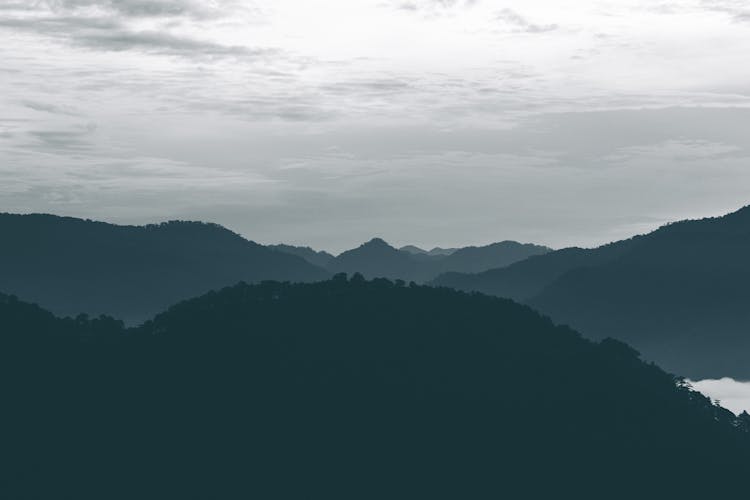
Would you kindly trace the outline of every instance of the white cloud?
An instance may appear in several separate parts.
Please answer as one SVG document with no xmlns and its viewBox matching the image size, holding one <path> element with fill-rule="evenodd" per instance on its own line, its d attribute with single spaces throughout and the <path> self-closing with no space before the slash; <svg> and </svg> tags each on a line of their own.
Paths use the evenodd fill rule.
<svg viewBox="0 0 750 500">
<path fill-rule="evenodd" d="M 746 411 L 750 414 L 750 382 L 737 381 L 730 378 L 723 378 L 721 379 L 710 379 L 698 381 L 689 381 L 690 385 L 695 389 L 707 396 L 713 400 L 718 400 L 722 406 L 730 410 L 736 414 Z"/>
</svg>

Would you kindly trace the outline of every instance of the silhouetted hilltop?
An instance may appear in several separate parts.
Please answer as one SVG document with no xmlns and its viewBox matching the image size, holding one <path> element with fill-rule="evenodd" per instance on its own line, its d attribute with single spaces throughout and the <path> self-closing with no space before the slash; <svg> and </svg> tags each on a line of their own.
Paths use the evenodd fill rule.
<svg viewBox="0 0 750 500">
<path fill-rule="evenodd" d="M 290 254 L 298 256 L 315 265 L 321 268 L 327 268 L 335 258 L 332 254 L 324 251 L 317 251 L 309 247 L 294 246 L 283 244 L 278 244 L 276 245 L 269 245 L 268 248 Z"/>
<path fill-rule="evenodd" d="M 358 272 L 369 278 L 383 277 L 392 279 L 419 280 L 425 279 L 419 265 L 419 261 L 413 258 L 409 253 L 400 251 L 390 245 L 380 238 L 375 238 L 355 249 L 344 252 L 336 257 L 334 261 L 327 268 L 334 273 L 343 272 L 352 274 Z"/>
<path fill-rule="evenodd" d="M 474 275 L 445 275 L 435 280 L 435 284 L 505 296 L 525 301 L 558 321 L 567 323 L 591 337 L 613 336 L 633 344 L 647 356 L 668 368 L 694 378 L 729 376 L 741 379 L 750 378 L 748 355 L 750 349 L 750 271 L 750 208 L 745 208 L 723 217 L 684 221 L 667 225 L 649 234 L 591 250 L 567 249 L 531 259 L 505 268 Z"/>
<path fill-rule="evenodd" d="M 408 281 L 423 282 L 434 278 L 444 272 L 452 271 L 471 272 L 506 266 L 532 256 L 547 253 L 550 249 L 542 246 L 506 241 L 481 247 L 468 247 L 457 249 L 444 249 L 436 248 L 428 252 L 415 246 L 407 246 L 397 250 L 378 237 L 355 249 L 344 252 L 330 262 L 326 267 L 332 272 L 361 273 L 368 278 L 383 277 Z"/>
<path fill-rule="evenodd" d="M 86 220 L 48 215 L 22 215 L 0 214 L 0 289 L 40 304 L 60 315 L 75 315 L 84 312 L 94 315 L 105 313 L 133 322 L 144 320 L 177 301 L 243 280 L 251 282 L 267 279 L 302 281 L 324 279 L 329 274 L 300 258 L 265 248 L 215 224 L 179 221 L 147 226 L 121 226 Z"/>
<path fill-rule="evenodd" d="M 750 450 L 747 418 L 737 418 L 653 365 L 642 363 L 633 349 L 615 340 L 593 343 L 512 301 L 448 290 L 340 277 L 317 284 L 241 284 L 178 304 L 137 329 L 124 330 L 114 319 L 59 320 L 42 310 L 6 297 L 0 299 L 0 368 L 3 372 L 3 456 L 9 460 L 0 470 L 0 496 L 4 498 L 582 498 L 711 498 L 715 493 L 734 494 L 744 492 L 744 472 Z"/>
</svg>

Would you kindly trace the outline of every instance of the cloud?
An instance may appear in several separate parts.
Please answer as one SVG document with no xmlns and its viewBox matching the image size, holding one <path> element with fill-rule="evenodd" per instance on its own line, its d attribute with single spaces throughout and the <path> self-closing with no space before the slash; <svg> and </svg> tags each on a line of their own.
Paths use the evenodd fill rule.
<svg viewBox="0 0 750 500">
<path fill-rule="evenodd" d="M 560 27 L 556 24 L 536 24 L 529 21 L 517 12 L 509 8 L 505 8 L 496 14 L 496 19 L 511 27 L 512 31 L 524 33 L 543 33 L 557 30 Z"/>
<path fill-rule="evenodd" d="M 593 244 L 633 235 L 635 224 L 655 225 L 686 214 L 715 213 L 747 202 L 750 110 L 746 55 L 750 49 L 749 33 L 728 14 L 700 9 L 701 0 L 690 0 L 667 16 L 643 10 L 641 0 L 618 0 L 603 6 L 547 0 L 522 4 L 457 0 L 264 1 L 156 0 L 0 0 L 0 107 L 0 196 L 5 210 L 62 212 L 124 220 L 132 215 L 218 219 L 257 239 L 280 241 L 292 235 L 301 243 L 344 248 L 377 232 L 395 241 L 450 245 L 510 238 L 538 241 L 556 246 Z M 742 3 L 722 2 L 713 6 L 741 14 Z"/>
<path fill-rule="evenodd" d="M 35 101 L 33 100 L 24 100 L 22 104 L 26 107 L 35 111 L 36 111 L 60 115 L 75 116 L 81 115 L 80 113 L 74 109 L 68 106 L 59 105 Z"/>
<path fill-rule="evenodd" d="M 123 24 L 113 18 L 93 17 L 59 16 L 51 15 L 41 15 L 43 16 L 0 18 L 0 27 L 15 28 L 47 35 L 69 35 L 74 36 L 79 32 L 86 30 L 112 30 L 121 29 Z"/>
<path fill-rule="evenodd" d="M 718 143 L 702 140 L 669 139 L 654 144 L 620 148 L 616 152 L 603 157 L 609 164 L 615 165 L 636 159 L 642 160 L 647 159 L 654 162 L 681 162 L 688 163 L 703 160 L 715 160 L 731 158 L 748 158 L 748 150 L 740 146 Z"/>
<path fill-rule="evenodd" d="M 235 2 L 183 0 L 46 0 L 40 3 L 55 12 L 76 11 L 80 13 L 90 10 L 97 10 L 123 17 L 147 18 L 152 17 L 173 17 L 186 16 L 201 19 L 220 17 L 226 13 L 226 9 Z"/>
<path fill-rule="evenodd" d="M 234 2 L 197 2 L 182 0 L 147 1 L 143 0 L 49 0 L 39 3 L 30 3 L 25 9 L 13 3 L 13 15 L 0 15 L 0 27 L 24 31 L 68 41 L 72 44 L 100 51 L 117 51 L 136 50 L 146 52 L 195 58 L 206 57 L 243 57 L 264 56 L 278 53 L 275 49 L 249 47 L 241 45 L 228 45 L 202 38 L 192 30 L 182 30 L 178 33 L 173 31 L 174 23 L 173 18 L 185 18 L 199 23 L 208 22 L 231 14 Z M 147 27 L 142 27 L 144 19 L 151 24 Z"/>
<path fill-rule="evenodd" d="M 746 22 L 750 21 L 750 7 L 745 0 L 698 0 L 694 2 L 666 2 L 649 4 L 643 9 L 647 11 L 665 15 L 696 14 L 717 13 L 724 14 L 730 18 L 733 22 Z"/>
<path fill-rule="evenodd" d="M 472 7 L 478 3 L 478 0 L 417 0 L 405 1 L 399 0 L 391 3 L 396 9 L 414 12 L 424 11 L 431 12 L 456 8 L 467 8 Z"/>
<path fill-rule="evenodd" d="M 738 1 L 734 0 L 702 0 L 701 4 L 703 8 L 712 11 L 721 12 L 726 14 L 732 18 L 735 22 L 750 22 L 750 8 L 745 0 Z"/>
<path fill-rule="evenodd" d="M 714 400 L 718 400 L 722 406 L 730 410 L 736 414 L 746 411 L 750 412 L 750 382 L 744 382 L 725 377 L 721 379 L 709 379 L 698 381 L 689 381 L 690 385 L 695 389 Z"/>
<path fill-rule="evenodd" d="M 111 31 L 97 31 L 78 34 L 74 40 L 77 44 L 96 49 L 110 51 L 121 51 L 137 49 L 145 51 L 171 55 L 192 56 L 265 56 L 277 52 L 272 49 L 260 49 L 234 45 L 230 46 L 188 37 L 178 36 L 167 33 L 154 31 L 131 31 L 122 29 Z"/>
<path fill-rule="evenodd" d="M 115 51 L 138 50 L 146 52 L 195 58 L 206 57 L 237 56 L 267 56 L 276 53 L 276 49 L 264 48 L 254 48 L 237 45 L 225 45 L 192 37 L 176 35 L 161 31 L 146 30 L 136 31 L 119 27 L 114 29 L 97 29 L 73 34 L 72 39 L 74 44 L 88 48 L 103 51 Z"/>
<path fill-rule="evenodd" d="M 28 146 L 35 151 L 49 153 L 80 153 L 94 150 L 95 146 L 90 137 L 96 130 L 95 125 L 91 124 L 89 125 L 77 125 L 69 129 L 61 130 L 50 129 L 46 130 L 32 130 L 27 133 L 31 141 Z"/>
</svg>

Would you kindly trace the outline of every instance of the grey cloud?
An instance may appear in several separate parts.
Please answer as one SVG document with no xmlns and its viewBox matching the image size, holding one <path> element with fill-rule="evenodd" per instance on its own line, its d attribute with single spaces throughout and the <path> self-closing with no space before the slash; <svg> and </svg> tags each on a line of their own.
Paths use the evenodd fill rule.
<svg viewBox="0 0 750 500">
<path fill-rule="evenodd" d="M 398 127 L 357 129 L 353 127 L 337 132 L 337 137 L 350 148 L 348 152 L 360 157 L 386 160 L 427 151 L 441 153 L 457 151 L 490 155 L 504 153 L 520 155 L 537 155 L 544 151 L 568 160 L 563 164 L 576 165 L 589 164 L 593 170 L 601 168 L 599 162 L 602 158 L 629 148 L 649 146 L 679 139 L 680 143 L 699 146 L 723 144 L 727 147 L 720 150 L 704 149 L 702 153 L 749 157 L 750 153 L 746 130 L 750 123 L 750 109 L 716 108 L 664 108 L 662 109 L 620 110 L 571 113 L 550 113 L 524 118 L 515 127 L 504 130 L 469 128 L 442 130 L 438 128 L 426 130 L 420 127 Z M 303 144 L 294 144 L 301 149 Z"/>
<path fill-rule="evenodd" d="M 35 140 L 33 146 L 36 151 L 45 151 L 49 152 L 53 151 L 57 152 L 66 151 L 70 152 L 91 150 L 92 146 L 86 138 L 89 132 L 82 130 L 45 130 L 43 131 L 30 131 L 29 135 Z"/>
<path fill-rule="evenodd" d="M 23 101 L 23 105 L 28 108 L 36 111 L 54 114 L 72 116 L 77 116 L 81 114 L 68 106 L 57 105 L 30 100 Z"/>
<path fill-rule="evenodd" d="M 172 55 L 199 56 L 255 56 L 270 55 L 276 51 L 269 49 L 257 49 L 241 46 L 228 46 L 192 38 L 182 37 L 163 32 L 149 31 L 131 31 L 122 29 L 115 31 L 98 31 L 78 34 L 75 38 L 75 43 L 92 48 L 110 51 L 121 51 L 135 49 Z"/>
<path fill-rule="evenodd" d="M 506 8 L 497 13 L 496 19 L 510 26 L 514 32 L 537 33 L 543 33 L 557 30 L 560 27 L 556 24 L 536 24 L 529 21 L 517 12 L 508 8 Z"/>
<path fill-rule="evenodd" d="M 75 125 L 63 130 L 31 130 L 26 133 L 31 140 L 31 144 L 26 145 L 37 151 L 41 151 L 57 153 L 66 152 L 80 152 L 94 150 L 94 144 L 90 137 L 96 130 L 96 125 L 92 124 L 86 125 Z"/>
<path fill-rule="evenodd" d="M 29 2 L 11 2 L 9 1 L 4 3 L 0 4 L 0 11 L 21 11 L 29 9 Z"/>
<path fill-rule="evenodd" d="M 334 114 L 325 111 L 316 106 L 310 105 L 300 105 L 294 106 L 286 105 L 281 107 L 269 115 L 270 118 L 278 118 L 289 121 L 306 122 L 315 122 L 327 120 L 333 118 Z"/>
<path fill-rule="evenodd" d="M 385 96 L 397 93 L 401 93 L 413 89 L 413 84 L 401 79 L 382 79 L 363 79 L 338 82 L 323 85 L 319 88 L 324 92 L 336 95 L 366 95 Z"/>
<path fill-rule="evenodd" d="M 0 27 L 14 28 L 46 35 L 63 35 L 67 34 L 73 36 L 77 33 L 83 30 L 109 30 L 120 29 L 123 25 L 114 19 L 110 18 L 98 18 L 69 16 L 22 17 L 4 18 L 0 18 Z"/>
<path fill-rule="evenodd" d="M 175 35 L 162 31 L 131 30 L 127 26 L 112 18 L 83 18 L 64 16 L 63 17 L 23 18 L 0 19 L 0 27 L 12 28 L 65 39 L 76 45 L 103 51 L 121 51 L 133 49 L 149 52 L 190 57 L 243 56 L 269 56 L 277 53 L 277 50 L 268 48 L 254 48 L 243 46 L 230 46 L 188 37 Z"/>
<path fill-rule="evenodd" d="M 301 157 L 318 157 L 325 154 L 326 147 L 334 145 L 345 155 L 371 161 L 385 161 L 432 152 L 439 154 L 456 151 L 490 155 L 504 153 L 520 155 L 548 155 L 564 165 L 576 165 L 596 170 L 651 151 L 643 148 L 654 146 L 672 158 L 676 156 L 710 160 L 750 156 L 750 145 L 745 131 L 750 124 L 750 110 L 726 108 L 663 108 L 650 110 L 623 110 L 571 113 L 548 113 L 520 118 L 514 127 L 505 129 L 485 128 L 479 126 L 442 128 L 437 122 L 431 127 L 404 124 L 383 126 L 353 124 L 335 129 L 334 140 L 328 133 L 302 134 L 289 134 L 267 137 L 253 148 L 253 155 L 261 163 L 268 163 L 292 153 Z M 273 106 L 271 102 L 251 100 L 236 104 L 226 102 L 227 113 L 245 113 L 248 121 L 276 118 L 283 112 L 289 121 L 321 121 L 337 117 L 332 110 L 323 106 L 305 105 L 302 100 L 290 106 Z M 184 145 L 173 144 L 184 160 L 207 154 Z M 235 150 L 243 148 L 241 141 L 223 144 L 222 150 Z M 204 103 L 210 109 L 218 109 L 218 103 Z M 659 145 L 666 144 L 677 148 L 665 149 Z"/>
<path fill-rule="evenodd" d="M 707 12 L 722 13 L 726 15 L 735 22 L 746 22 L 750 21 L 750 5 L 744 0 L 700 0 L 696 3 L 681 2 L 669 2 L 653 3 L 643 7 L 644 10 L 658 14 L 669 15 L 696 12 Z"/>
<path fill-rule="evenodd" d="M 133 18 L 146 17 L 166 20 L 175 16 L 187 16 L 203 20 L 229 14 L 233 2 L 203 3 L 181 0 L 147 1 L 143 0 L 49 0 L 41 3 L 31 3 L 23 12 L 4 16 L 0 13 L 0 28 L 4 27 L 59 38 L 78 46 L 105 51 L 139 50 L 148 52 L 189 57 L 258 56 L 276 54 L 276 50 L 223 44 L 188 36 L 172 34 L 166 29 L 161 31 L 133 29 L 129 21 Z"/>
<path fill-rule="evenodd" d="M 702 0 L 701 4 L 704 9 L 712 11 L 725 13 L 737 22 L 750 22 L 750 7 L 745 0 L 738 1 L 736 0 Z"/>
<path fill-rule="evenodd" d="M 393 2 L 392 4 L 396 9 L 414 12 L 427 10 L 446 9 L 457 7 L 471 7 L 478 3 L 478 0 L 414 0 L 410 1 L 401 1 Z"/>
<path fill-rule="evenodd" d="M 712 143 L 744 146 L 750 111 L 696 109 L 690 110 L 647 110 L 538 116 L 509 130 L 374 127 L 363 124 L 360 129 L 344 124 L 310 129 L 304 125 L 273 130 L 266 125 L 248 125 L 206 137 L 201 130 L 206 124 L 187 124 L 166 137 L 156 133 L 174 123 L 158 117 L 142 133 L 136 153 L 150 159 L 139 161 L 114 153 L 106 133 L 86 136 L 81 129 L 64 134 L 42 128 L 34 135 L 39 153 L 25 164 L 42 164 L 47 172 L 36 177 L 31 168 L 4 176 L 19 184 L 16 195 L 3 195 L 7 208 L 41 207 L 133 221 L 140 216 L 188 215 L 192 218 L 214 218 L 259 241 L 295 240 L 325 248 L 344 248 L 377 232 L 394 242 L 416 241 L 425 244 L 483 243 L 500 238 L 524 239 L 559 246 L 614 240 L 654 227 L 683 210 L 690 214 L 736 203 L 746 197 L 746 160 L 724 154 L 730 150 Z M 644 147 L 681 137 L 680 144 Z M 625 157 L 613 162 L 605 157 L 619 151 Z M 99 145 L 97 150 L 81 149 L 90 140 Z M 674 160 L 675 152 L 688 158 Z"/>
<path fill-rule="evenodd" d="M 654 3 L 646 6 L 644 9 L 651 12 L 659 14 L 669 15 L 684 12 L 686 6 L 682 6 L 670 3 Z"/>
<path fill-rule="evenodd" d="M 165 17 L 188 16 L 201 19 L 219 17 L 224 14 L 227 2 L 203 2 L 192 0 L 45 0 L 44 4 L 54 11 L 67 11 L 94 7 L 114 13 L 119 16 L 138 17 Z"/>
<path fill-rule="evenodd" d="M 459 5 L 467 6 L 472 6 L 476 4 L 478 0 L 430 0 L 430 3 L 442 7 L 453 7 Z"/>
<path fill-rule="evenodd" d="M 405 2 L 403 3 L 399 3 L 396 7 L 397 9 L 409 11 L 417 11 L 418 7 L 416 3 L 410 2 Z"/>
<path fill-rule="evenodd" d="M 285 90 L 278 90 L 268 96 L 258 92 L 254 95 L 235 95 L 231 96 L 203 95 L 198 99 L 192 99 L 185 101 L 183 105 L 197 111 L 206 112 L 218 112 L 224 115 L 239 119 L 245 122 L 279 121 L 298 122 L 322 122 L 329 121 L 340 116 L 340 111 L 330 104 L 322 101 L 319 95 L 306 92 L 292 92 Z"/>
</svg>

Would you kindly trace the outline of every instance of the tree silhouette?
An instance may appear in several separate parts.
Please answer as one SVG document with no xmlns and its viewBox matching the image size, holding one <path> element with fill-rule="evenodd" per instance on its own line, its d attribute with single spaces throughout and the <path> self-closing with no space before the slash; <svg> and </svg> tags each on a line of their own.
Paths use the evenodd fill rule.
<svg viewBox="0 0 750 500">
<path fill-rule="evenodd" d="M 0 295 L 0 380 L 3 405 L 0 498 L 541 498 L 710 498 L 719 486 L 724 493 L 741 493 L 750 446 L 747 414 L 736 417 L 673 376 L 639 359 L 635 351 L 619 341 L 590 342 L 531 310 L 507 300 L 449 290 L 337 275 L 332 280 L 313 284 L 277 283 L 241 284 L 177 304 L 140 327 L 127 329 L 111 317 L 60 319 L 40 308 Z M 685 463 L 697 473 L 685 478 Z"/>
</svg>

